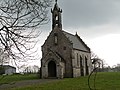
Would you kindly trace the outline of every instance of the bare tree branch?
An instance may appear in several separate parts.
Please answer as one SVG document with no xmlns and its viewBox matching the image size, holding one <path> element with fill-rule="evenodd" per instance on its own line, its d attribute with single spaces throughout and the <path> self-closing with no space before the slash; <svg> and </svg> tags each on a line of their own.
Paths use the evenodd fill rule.
<svg viewBox="0 0 120 90">
<path fill-rule="evenodd" d="M 22 59 L 28 57 L 29 59 L 33 56 L 29 55 L 33 52 L 29 52 L 28 54 L 28 51 L 34 49 L 35 46 L 37 42 L 36 37 L 37 39 L 40 34 L 42 32 L 35 29 L 38 28 L 42 25 L 46 23 L 48 23 L 49 19 L 48 18 L 48 9 L 51 5 L 52 0 L 0 0 L 0 48 L 1 48 L 8 54 L 10 58 L 15 60 L 20 59 Z M 15 62 L 16 64 L 16 61 Z"/>
</svg>

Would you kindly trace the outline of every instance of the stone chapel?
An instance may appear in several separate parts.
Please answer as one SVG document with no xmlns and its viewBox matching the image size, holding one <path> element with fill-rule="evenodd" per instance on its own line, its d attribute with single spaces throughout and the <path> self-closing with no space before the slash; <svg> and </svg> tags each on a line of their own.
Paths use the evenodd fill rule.
<svg viewBox="0 0 120 90">
<path fill-rule="evenodd" d="M 62 19 L 61 17 L 62 9 L 59 8 L 56 0 L 56 2 L 53 9 L 51 9 L 52 17 L 52 30 L 47 38 L 41 48 L 42 48 L 42 52 L 41 67 L 41 77 L 44 78 L 57 78 L 72 77 L 76 77 L 88 75 L 90 74 L 92 65 L 91 60 L 91 53 L 90 49 L 84 42 L 77 33 L 74 35 L 67 32 L 62 29 Z"/>
</svg>

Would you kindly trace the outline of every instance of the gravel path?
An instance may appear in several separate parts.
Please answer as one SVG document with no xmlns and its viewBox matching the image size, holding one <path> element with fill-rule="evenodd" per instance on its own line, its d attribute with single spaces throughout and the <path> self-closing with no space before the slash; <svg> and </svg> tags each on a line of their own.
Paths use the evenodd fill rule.
<svg viewBox="0 0 120 90">
<path fill-rule="evenodd" d="M 11 88 L 18 87 L 29 86 L 30 85 L 41 84 L 49 82 L 52 82 L 60 80 L 61 79 L 40 79 L 38 80 L 28 80 L 22 81 L 14 82 L 7 84 L 0 85 L 0 90 L 9 90 Z"/>
</svg>

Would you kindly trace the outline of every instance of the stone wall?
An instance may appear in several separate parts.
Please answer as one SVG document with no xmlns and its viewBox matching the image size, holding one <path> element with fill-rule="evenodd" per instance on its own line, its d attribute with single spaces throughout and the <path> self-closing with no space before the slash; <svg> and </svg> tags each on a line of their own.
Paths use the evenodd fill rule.
<svg viewBox="0 0 120 90">
<path fill-rule="evenodd" d="M 73 50 L 73 56 L 74 56 L 72 60 L 73 68 L 73 74 L 74 72 L 73 77 L 83 76 L 81 74 L 81 68 L 80 64 L 81 66 L 80 62 L 81 64 L 80 60 L 82 57 L 82 63 L 83 69 L 84 73 L 83 71 L 85 77 L 86 73 L 87 75 L 86 70 L 86 64 L 85 60 L 87 59 L 88 73 L 89 74 L 90 74 L 92 65 L 91 62 L 91 56 L 89 52 L 85 52 L 77 50 Z"/>
<path fill-rule="evenodd" d="M 47 55 L 50 50 L 57 54 L 63 61 L 61 62 L 64 62 L 64 76 L 62 77 L 71 77 L 73 76 L 72 69 L 73 71 L 72 66 L 72 57 L 71 59 L 72 55 L 71 57 L 72 53 L 71 55 L 72 49 L 72 45 L 70 41 L 66 37 L 59 28 L 56 27 L 55 29 L 51 31 L 50 35 L 48 36 L 46 41 L 45 42 L 42 47 L 42 57 L 43 57 L 41 61 L 42 62 L 41 64 L 43 68 L 43 62 L 47 61 L 45 59 L 45 57 L 49 58 L 48 59 L 52 57 L 50 56 L 45 56 Z M 58 39 L 56 44 L 54 40 L 55 35 L 57 35 L 57 39 Z"/>
</svg>

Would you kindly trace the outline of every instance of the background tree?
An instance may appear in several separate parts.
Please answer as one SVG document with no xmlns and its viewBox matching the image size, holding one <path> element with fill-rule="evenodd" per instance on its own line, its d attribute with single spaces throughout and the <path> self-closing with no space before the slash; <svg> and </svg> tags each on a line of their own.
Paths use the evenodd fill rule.
<svg viewBox="0 0 120 90">
<path fill-rule="evenodd" d="M 4 53 L 3 49 L 1 47 L 0 50 L 0 66 L 5 65 L 3 64 L 8 64 L 9 62 L 9 57 L 7 53 Z"/>
<path fill-rule="evenodd" d="M 0 0 L 0 48 L 2 48 L 5 54 L 6 53 L 12 60 L 16 61 L 21 59 L 23 62 L 23 59 L 27 58 L 32 55 L 28 52 L 34 48 L 37 41 L 36 39 L 40 34 L 41 31 L 39 30 L 35 30 L 38 28 L 42 25 L 48 22 L 49 20 L 47 15 L 48 13 L 48 8 L 49 8 L 51 4 L 51 0 Z"/>
<path fill-rule="evenodd" d="M 115 72 L 120 72 L 120 64 L 116 64 L 118 65 L 115 65 L 110 69 Z"/>
<path fill-rule="evenodd" d="M 93 66 L 93 68 L 100 68 L 99 71 L 101 69 L 102 70 L 104 66 L 104 60 L 100 59 L 96 54 L 92 52 L 91 54 L 91 58 Z"/>
</svg>

